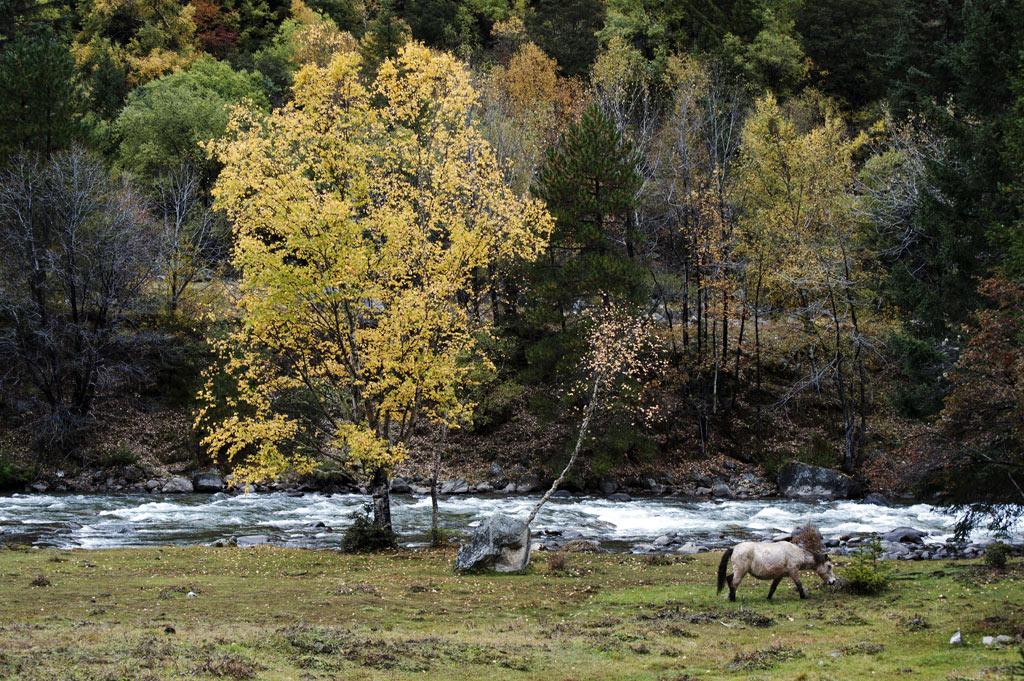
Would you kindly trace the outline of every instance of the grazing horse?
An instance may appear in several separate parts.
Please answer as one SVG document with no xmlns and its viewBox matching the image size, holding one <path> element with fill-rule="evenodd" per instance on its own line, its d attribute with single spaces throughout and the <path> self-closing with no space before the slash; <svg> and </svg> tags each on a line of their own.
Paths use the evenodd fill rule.
<svg viewBox="0 0 1024 681">
<path fill-rule="evenodd" d="M 787 576 L 792 577 L 801 598 L 807 598 L 798 575 L 800 571 L 813 569 L 825 583 L 832 585 L 837 581 L 832 569 L 832 563 L 827 555 L 807 550 L 787 541 L 778 542 L 743 542 L 725 551 L 719 566 L 717 587 L 719 594 L 727 582 L 729 586 L 729 601 L 736 601 L 736 590 L 747 573 L 761 580 L 773 579 L 767 598 L 771 599 L 780 581 Z M 731 557 L 735 573 L 726 575 L 727 565 Z"/>
</svg>

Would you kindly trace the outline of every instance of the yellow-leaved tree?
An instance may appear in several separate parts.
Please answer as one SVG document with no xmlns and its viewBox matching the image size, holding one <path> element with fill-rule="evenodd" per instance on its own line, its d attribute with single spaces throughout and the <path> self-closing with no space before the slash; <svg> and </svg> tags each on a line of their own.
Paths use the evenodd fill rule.
<svg viewBox="0 0 1024 681">
<path fill-rule="evenodd" d="M 757 360 L 757 391 L 761 392 L 761 331 L 763 308 L 771 310 L 776 334 L 782 336 L 790 319 L 798 326 L 789 337 L 790 368 L 797 376 L 777 405 L 782 406 L 802 391 L 830 392 L 842 418 L 842 467 L 849 473 L 860 463 L 866 439 L 868 402 L 866 360 L 872 346 L 868 269 L 872 254 L 857 231 L 854 209 L 852 156 L 859 142 L 848 140 L 842 120 L 827 105 L 802 112 L 813 122 L 802 130 L 796 115 L 788 115 L 771 94 L 759 100 L 744 128 L 739 192 L 744 196 L 739 254 L 746 259 L 747 290 L 752 292 Z"/>
<path fill-rule="evenodd" d="M 412 42 L 380 67 L 372 86 L 360 80 L 358 53 L 337 53 L 325 68 L 310 63 L 296 73 L 293 102 L 267 116 L 249 109 L 236 109 L 226 138 L 210 148 L 225 166 L 214 188 L 215 203 L 229 214 L 235 229 L 234 265 L 241 274 L 241 326 L 224 344 L 225 372 L 233 378 L 232 391 L 216 390 L 221 377 L 210 374 L 197 422 L 211 451 L 236 463 L 235 472 L 246 481 L 276 476 L 290 470 L 308 471 L 324 459 L 342 461 L 372 476 L 374 524 L 390 525 L 389 474 L 406 454 L 405 441 L 422 418 L 450 427 L 463 424 L 472 408 L 465 397 L 476 352 L 481 322 L 471 313 L 472 275 L 503 259 L 536 257 L 544 245 L 552 222 L 542 203 L 516 195 L 508 186 L 491 149 L 470 120 L 476 96 L 462 62 Z"/>
</svg>

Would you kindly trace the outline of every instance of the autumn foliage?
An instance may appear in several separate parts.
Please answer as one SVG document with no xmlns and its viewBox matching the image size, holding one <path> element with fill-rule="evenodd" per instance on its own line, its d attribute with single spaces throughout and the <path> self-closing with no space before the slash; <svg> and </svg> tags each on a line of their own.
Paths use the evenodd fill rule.
<svg viewBox="0 0 1024 681">
<path fill-rule="evenodd" d="M 297 72 L 293 103 L 265 117 L 249 109 L 236 110 L 226 139 L 210 147 L 224 165 L 213 194 L 235 224 L 234 266 L 241 272 L 241 327 L 225 344 L 226 370 L 236 381 L 237 395 L 230 398 L 234 414 L 221 422 L 209 420 L 217 401 L 210 378 L 198 422 L 206 429 L 205 445 L 236 463 L 239 476 L 254 479 L 307 470 L 324 457 L 364 468 L 374 475 L 375 522 L 388 525 L 387 472 L 405 457 L 405 441 L 420 418 L 458 428 L 473 405 L 464 398 L 476 354 L 480 323 L 465 304 L 474 273 L 504 258 L 536 256 L 550 229 L 550 219 L 540 203 L 514 195 L 507 186 L 489 146 L 467 119 L 476 97 L 466 69 L 452 57 L 409 43 L 395 59 L 384 62 L 372 87 L 361 82 L 357 53 L 337 53 L 325 68 L 310 64 Z M 302 415 L 275 409 L 275 404 L 287 393 L 302 393 L 309 407 Z"/>
</svg>

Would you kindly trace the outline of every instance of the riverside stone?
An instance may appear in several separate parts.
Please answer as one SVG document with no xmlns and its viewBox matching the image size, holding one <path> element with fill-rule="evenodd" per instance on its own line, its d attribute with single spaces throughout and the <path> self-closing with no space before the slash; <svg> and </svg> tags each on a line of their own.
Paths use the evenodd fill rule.
<svg viewBox="0 0 1024 681">
<path fill-rule="evenodd" d="M 182 477 L 174 477 L 164 484 L 161 490 L 164 493 L 194 493 L 194 488 L 193 483 L 187 479 Z"/>
<path fill-rule="evenodd" d="M 200 492 L 213 493 L 221 491 L 224 487 L 224 483 L 221 477 L 218 473 L 212 471 L 210 472 L 200 473 L 194 476 L 192 482 L 195 491 Z"/>
<path fill-rule="evenodd" d="M 847 475 L 830 469 L 810 465 L 795 461 L 791 461 L 783 467 L 778 476 L 778 485 L 783 495 L 790 498 L 829 499 L 851 498 L 860 492 L 860 485 Z"/>
<path fill-rule="evenodd" d="M 501 513 L 495 513 L 485 519 L 474 531 L 469 543 L 462 545 L 458 552 L 455 565 L 455 570 L 493 570 L 499 572 L 515 572 L 523 569 L 528 565 L 531 551 L 530 529 L 523 521 Z"/>
</svg>

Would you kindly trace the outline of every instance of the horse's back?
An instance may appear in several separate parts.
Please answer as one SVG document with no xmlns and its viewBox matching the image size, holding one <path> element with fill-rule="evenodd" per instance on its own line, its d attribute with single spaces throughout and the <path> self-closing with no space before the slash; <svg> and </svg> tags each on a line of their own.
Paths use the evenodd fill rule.
<svg viewBox="0 0 1024 681">
<path fill-rule="evenodd" d="M 777 577 L 788 573 L 799 565 L 801 549 L 789 542 L 744 542 L 734 547 L 733 557 L 735 562 L 738 553 L 745 558 L 749 558 L 749 571 L 753 576 L 764 579 Z"/>
</svg>

